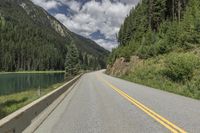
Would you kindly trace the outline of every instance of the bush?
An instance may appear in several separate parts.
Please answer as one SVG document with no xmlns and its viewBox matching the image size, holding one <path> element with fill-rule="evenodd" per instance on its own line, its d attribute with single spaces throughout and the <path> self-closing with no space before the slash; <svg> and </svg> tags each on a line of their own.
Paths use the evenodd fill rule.
<svg viewBox="0 0 200 133">
<path fill-rule="evenodd" d="M 193 71 L 197 68 L 198 68 L 200 63 L 199 64 L 199 59 L 196 55 L 187 53 L 173 53 L 169 55 L 165 61 L 165 67 L 164 74 L 172 80 L 175 81 L 183 81 L 183 82 L 191 79 L 193 75 Z"/>
<path fill-rule="evenodd" d="M 142 59 L 147 59 L 152 57 L 157 56 L 160 54 L 163 54 L 168 52 L 169 50 L 169 49 L 165 44 L 164 40 L 160 40 L 156 43 L 148 46 L 140 46 L 142 47 L 138 48 L 137 55 L 138 56 Z"/>
<path fill-rule="evenodd" d="M 187 94 L 191 97 L 198 99 L 200 99 L 200 79 L 199 75 L 197 76 L 195 76 L 191 81 L 186 84 L 185 89 L 184 89 Z"/>
</svg>

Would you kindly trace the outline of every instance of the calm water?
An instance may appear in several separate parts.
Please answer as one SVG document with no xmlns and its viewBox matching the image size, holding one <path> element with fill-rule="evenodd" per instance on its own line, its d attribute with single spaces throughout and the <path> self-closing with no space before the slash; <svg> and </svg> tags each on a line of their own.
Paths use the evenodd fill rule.
<svg viewBox="0 0 200 133">
<path fill-rule="evenodd" d="M 23 91 L 25 90 L 34 89 L 42 88 L 46 88 L 56 83 L 63 82 L 64 80 L 64 73 L 48 73 L 30 74 L 31 73 L 23 74 L 16 73 L 14 74 L 0 74 L 0 95 L 10 94 Z"/>
</svg>

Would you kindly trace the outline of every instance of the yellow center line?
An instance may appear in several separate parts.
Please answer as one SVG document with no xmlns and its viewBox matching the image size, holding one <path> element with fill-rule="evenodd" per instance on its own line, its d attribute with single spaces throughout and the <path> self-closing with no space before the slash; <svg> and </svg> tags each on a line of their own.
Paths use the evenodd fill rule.
<svg viewBox="0 0 200 133">
<path fill-rule="evenodd" d="M 186 131 L 185 131 L 171 122 L 166 119 L 155 112 L 138 101 L 127 94 L 107 81 L 101 77 L 99 76 L 96 77 L 98 78 L 105 83 L 111 88 L 122 96 L 134 105 L 150 116 L 158 122 L 164 126 L 172 132 L 175 133 L 186 133 Z"/>
</svg>

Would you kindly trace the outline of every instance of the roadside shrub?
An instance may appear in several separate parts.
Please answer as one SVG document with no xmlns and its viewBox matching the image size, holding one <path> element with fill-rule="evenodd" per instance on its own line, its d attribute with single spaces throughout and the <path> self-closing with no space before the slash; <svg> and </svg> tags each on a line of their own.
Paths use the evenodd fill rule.
<svg viewBox="0 0 200 133">
<path fill-rule="evenodd" d="M 169 46 L 168 48 L 165 42 L 165 40 L 160 39 L 159 41 L 154 44 L 152 44 L 148 46 L 140 46 L 142 47 L 138 48 L 137 55 L 142 59 L 147 59 L 152 57 L 157 56 L 160 54 L 162 54 L 166 53 L 170 50 Z"/>
<path fill-rule="evenodd" d="M 183 82 L 191 79 L 193 75 L 193 71 L 197 68 L 198 68 L 200 63 L 199 64 L 199 59 L 196 55 L 189 53 L 173 53 L 169 55 L 168 56 L 165 61 L 165 66 L 164 75 L 171 79 L 171 80 L 175 81 L 179 81 Z"/>
<path fill-rule="evenodd" d="M 186 94 L 191 97 L 192 97 L 196 99 L 200 99 L 200 77 L 196 78 L 195 76 L 195 78 L 190 81 L 192 82 L 188 82 L 185 87 L 184 89 Z"/>
<path fill-rule="evenodd" d="M 137 57 L 138 56 L 142 59 L 146 59 L 151 57 L 150 53 L 150 49 L 149 46 L 142 46 L 138 49 L 137 53 Z M 152 53 L 152 52 L 151 51 L 151 53 Z"/>
</svg>

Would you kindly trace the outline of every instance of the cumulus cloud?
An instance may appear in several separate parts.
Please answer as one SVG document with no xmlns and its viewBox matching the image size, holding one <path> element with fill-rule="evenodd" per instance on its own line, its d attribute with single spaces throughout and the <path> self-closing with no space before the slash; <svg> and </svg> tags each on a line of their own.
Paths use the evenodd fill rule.
<svg viewBox="0 0 200 133">
<path fill-rule="evenodd" d="M 96 39 L 98 40 L 94 40 L 98 45 L 99 43 L 102 47 L 106 48 L 106 49 L 111 51 L 113 48 L 117 47 L 118 43 L 117 45 L 117 41 L 110 41 L 103 39 Z"/>
<path fill-rule="evenodd" d="M 51 0 L 50 1 L 42 0 L 33 0 L 33 2 L 41 6 L 47 10 L 51 9 L 52 8 L 57 8 L 61 2 L 64 4 L 68 5 L 73 12 L 76 14 L 70 15 L 58 13 L 53 14 L 56 18 L 68 28 L 72 31 L 79 34 L 94 40 L 96 42 L 105 48 L 110 50 L 115 47 L 117 46 L 116 35 L 117 34 L 124 19 L 130 11 L 134 4 L 129 2 L 129 4 L 122 2 L 116 0 L 114 3 L 108 0 L 102 0 L 102 2 L 98 2 L 93 0 L 85 3 L 78 2 L 74 0 L 59 0 L 55 1 Z M 101 32 L 100 33 L 104 35 L 104 38 L 98 39 L 96 40 L 90 36 L 93 33 L 97 31 Z M 127 2 L 133 0 L 126 0 Z"/>
<path fill-rule="evenodd" d="M 42 7 L 46 10 L 53 9 L 51 8 L 56 8 L 62 3 L 57 2 L 59 1 L 50 0 L 52 1 L 40 0 L 32 0 L 34 3 Z"/>
<path fill-rule="evenodd" d="M 81 5 L 82 4 L 78 2 L 73 0 L 74 1 L 69 1 L 63 0 L 65 1 L 61 0 L 62 1 L 60 2 L 67 3 L 68 6 L 74 11 L 78 12 L 80 9 Z"/>
</svg>

